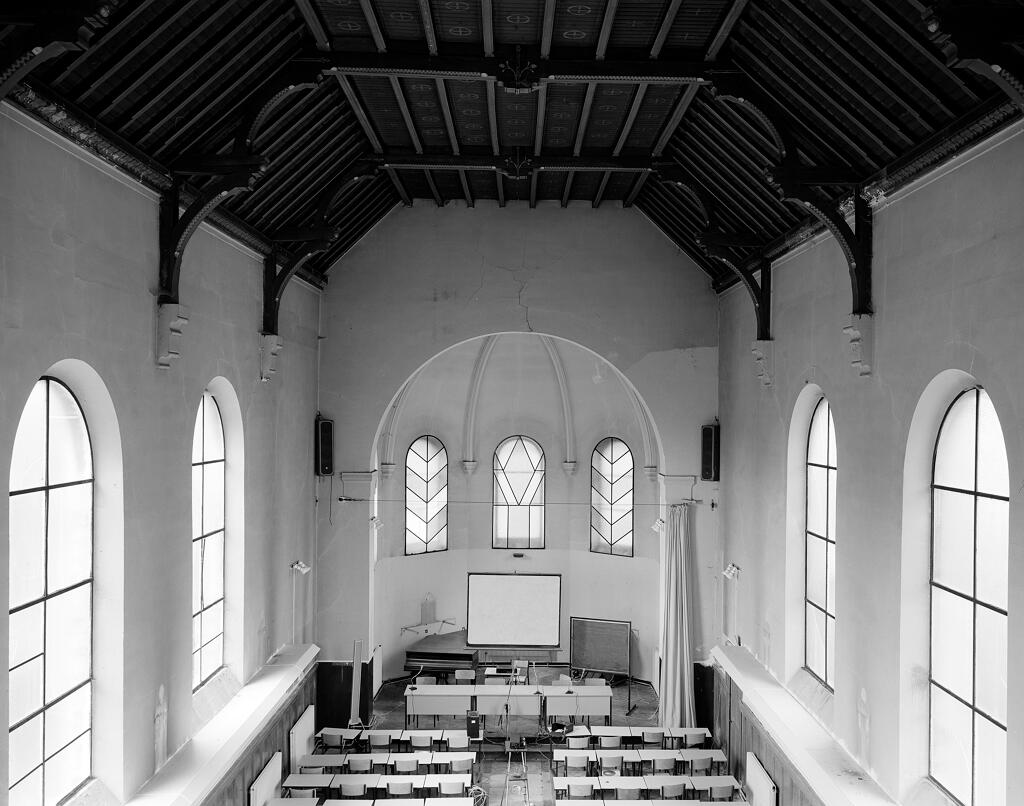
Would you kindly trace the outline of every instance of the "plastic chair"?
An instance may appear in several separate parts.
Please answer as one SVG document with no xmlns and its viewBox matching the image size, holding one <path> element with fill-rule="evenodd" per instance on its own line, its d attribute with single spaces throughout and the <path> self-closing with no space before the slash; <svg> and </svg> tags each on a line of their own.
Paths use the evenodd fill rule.
<svg viewBox="0 0 1024 806">
<path fill-rule="evenodd" d="M 500 677 L 486 677 L 485 680 L 485 685 L 506 685 L 506 681 Z"/>
<path fill-rule="evenodd" d="M 414 681 L 415 685 L 419 686 L 426 685 L 437 685 L 437 676 L 417 676 Z"/>
<path fill-rule="evenodd" d="M 469 746 L 469 739 L 467 734 L 456 734 L 446 739 L 448 750 L 468 750 Z"/>
<path fill-rule="evenodd" d="M 319 740 L 321 749 L 326 753 L 339 753 L 342 751 L 343 743 L 342 737 L 337 735 L 323 734 Z"/>
<path fill-rule="evenodd" d="M 401 781 L 389 780 L 386 786 L 388 797 L 411 797 L 413 792 L 413 785 L 412 781 Z"/>
<path fill-rule="evenodd" d="M 677 758 L 654 758 L 652 764 L 653 774 L 665 774 L 672 775 L 676 774 L 676 768 Z"/>
<path fill-rule="evenodd" d="M 712 760 L 710 756 L 693 759 L 689 762 L 689 775 L 709 775 L 712 767 Z"/>
<path fill-rule="evenodd" d="M 476 679 L 476 671 L 469 669 L 457 669 L 455 672 L 456 685 L 471 685 L 475 683 Z"/>
<path fill-rule="evenodd" d="M 590 748 L 590 736 L 571 736 L 567 738 L 567 745 L 568 749 L 579 750 L 585 750 Z"/>
<path fill-rule="evenodd" d="M 414 750 L 431 750 L 433 747 L 433 739 L 428 735 L 414 735 L 409 738 L 410 748 Z"/>
<path fill-rule="evenodd" d="M 462 781 L 451 781 L 443 780 L 438 782 L 438 786 L 439 794 L 444 797 L 464 796 L 465 790 L 465 783 Z"/>
<path fill-rule="evenodd" d="M 458 759 L 454 760 L 449 763 L 451 773 L 470 774 L 472 777 L 473 767 L 473 762 L 472 758 L 466 758 L 464 759 Z"/>
<path fill-rule="evenodd" d="M 638 787 L 631 788 L 617 788 L 616 799 L 621 800 L 640 800 L 641 789 Z"/>
<path fill-rule="evenodd" d="M 663 746 L 664 740 L 664 731 L 658 730 L 643 730 L 642 735 L 643 745 L 651 745 L 659 748 Z"/>
<path fill-rule="evenodd" d="M 620 736 L 599 736 L 599 747 L 602 749 L 619 749 L 622 745 L 622 740 Z"/>
<path fill-rule="evenodd" d="M 602 686 L 607 685 L 606 681 L 602 678 L 598 677 L 592 677 L 584 679 L 584 684 L 588 686 Z"/>
<path fill-rule="evenodd" d="M 582 782 L 578 783 L 568 783 L 568 799 L 576 798 L 581 799 L 593 799 L 594 791 L 594 785 L 590 782 Z"/>
<path fill-rule="evenodd" d="M 734 790 L 733 785 L 725 784 L 727 785 L 712 786 L 709 791 L 709 801 L 732 801 Z"/>
<path fill-rule="evenodd" d="M 394 760 L 393 765 L 395 774 L 416 774 L 419 770 L 419 760 L 415 758 L 400 758 Z"/>
<path fill-rule="evenodd" d="M 623 756 L 619 755 L 611 755 L 607 756 L 602 756 L 599 761 L 601 774 L 605 774 L 606 771 L 614 770 L 615 774 L 621 774 L 623 760 Z"/>
<path fill-rule="evenodd" d="M 682 799 L 685 789 L 685 783 L 663 784 L 661 794 L 662 799 Z"/>
<path fill-rule="evenodd" d="M 372 763 L 370 758 L 354 758 L 350 756 L 346 760 L 345 765 L 349 773 L 370 773 L 372 769 Z"/>
<path fill-rule="evenodd" d="M 382 734 L 371 734 L 369 737 L 369 745 L 371 749 L 390 748 L 391 740 L 391 735 L 387 733 Z"/>
<path fill-rule="evenodd" d="M 366 790 L 365 784 L 357 783 L 341 783 L 341 798 L 365 798 Z"/>
<path fill-rule="evenodd" d="M 704 744 L 704 736 L 697 734 L 685 734 L 683 738 L 683 745 L 685 748 L 702 747 Z"/>
<path fill-rule="evenodd" d="M 581 775 L 585 777 L 587 775 L 589 764 L 589 759 L 585 756 L 567 756 L 565 760 L 566 772 L 567 777 L 573 774 L 574 769 Z"/>
</svg>

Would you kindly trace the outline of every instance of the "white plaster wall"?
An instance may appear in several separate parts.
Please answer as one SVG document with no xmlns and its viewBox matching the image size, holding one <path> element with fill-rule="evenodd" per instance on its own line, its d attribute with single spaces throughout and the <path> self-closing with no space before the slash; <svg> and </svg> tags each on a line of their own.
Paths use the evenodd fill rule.
<svg viewBox="0 0 1024 806">
<path fill-rule="evenodd" d="M 370 471 L 377 428 L 398 389 L 422 364 L 453 345 L 486 334 L 531 331 L 562 337 L 592 351 L 622 372 L 646 401 L 661 437 L 664 456 L 659 469 L 668 503 L 692 492 L 692 479 L 672 478 L 673 474 L 699 474 L 699 426 L 717 415 L 717 304 L 704 274 L 634 209 L 519 205 L 443 209 L 420 204 L 395 210 L 332 269 L 325 301 L 325 341 L 322 348 L 320 407 L 336 424 L 336 471 Z M 365 501 L 334 501 L 319 517 L 317 637 L 327 657 L 350 658 L 353 639 L 362 639 L 366 647 L 397 642 L 393 621 L 401 610 L 403 624 L 418 621 L 421 590 L 404 592 L 392 615 L 379 617 L 375 635 L 371 628 L 371 611 L 394 599 L 405 578 L 377 572 L 378 596 L 372 595 L 371 570 L 377 561 L 367 522 L 372 509 Z M 593 446 L 580 443 L 576 477 L 563 476 L 557 401 L 548 388 L 523 382 L 516 397 L 482 394 L 480 410 L 492 413 L 489 435 L 478 440 L 476 474 L 467 480 L 458 469 L 451 473 L 452 492 L 490 501 L 489 465 L 497 434 L 514 433 L 512 419 L 528 410 L 516 408 L 535 392 L 553 408 L 535 423 L 552 434 L 542 439 L 557 485 L 584 504 L 589 500 L 587 463 Z M 706 504 L 698 515 L 698 557 L 701 599 L 699 634 L 711 635 L 715 566 L 719 560 L 716 515 Z M 455 444 L 446 439 L 451 459 L 457 460 L 467 380 L 459 380 L 449 391 L 461 404 L 449 408 L 428 397 L 419 426 L 433 433 L 446 429 L 458 436 Z M 477 540 L 490 560 L 466 558 L 466 563 L 505 566 L 512 560 L 491 555 L 489 519 L 452 527 L 458 540 Z M 438 614 L 459 610 L 465 595 L 464 568 L 459 566 L 460 581 L 442 608 L 440 579 L 427 569 L 420 584 L 438 597 Z M 618 603 L 633 593 L 625 583 L 606 592 L 606 617 L 630 617 Z M 565 559 L 548 550 L 529 566 L 565 567 Z M 440 569 L 445 559 L 423 558 L 417 568 Z M 395 451 L 395 463 L 404 462 L 407 439 Z M 652 538 L 649 519 L 636 529 Z M 320 481 L 322 503 L 331 481 Z M 353 484 L 339 494 L 352 499 Z M 401 522 L 398 513 L 384 522 Z"/>
<path fill-rule="evenodd" d="M 243 678 L 248 678 L 274 649 L 291 639 L 289 560 L 312 556 L 314 535 L 311 432 L 315 401 L 317 294 L 293 285 L 285 296 L 281 321 L 285 345 L 278 373 L 270 384 L 259 383 L 259 335 L 262 305 L 262 266 L 257 257 L 204 229 L 198 232 L 185 252 L 180 297 L 192 315 L 184 333 L 183 358 L 168 371 L 157 370 L 154 359 L 157 264 L 157 203 L 152 195 L 81 154 L 8 107 L 0 109 L 0 415 L 0 468 L 9 467 L 14 436 L 27 395 L 38 376 L 60 359 L 77 358 L 94 368 L 109 390 L 121 429 L 124 475 L 124 723 L 116 738 L 123 756 L 122 779 L 105 781 L 118 796 L 131 795 L 153 772 L 153 714 L 160 684 L 168 689 L 170 751 L 186 741 L 192 728 L 191 659 L 190 449 L 196 406 L 209 380 L 221 375 L 232 384 L 241 404 L 245 444 L 245 613 Z M 0 550 L 0 600 L 6 600 L 8 553 Z M 7 496 L 0 496 L 0 533 L 7 544 Z M 7 731 L 0 737 L 0 767 L 6 769 Z M 0 644 L 6 645 L 7 619 L 0 617 Z M 103 550 L 104 534 L 96 534 L 97 553 Z M 0 712 L 6 714 L 7 697 L 0 698 Z"/>
<path fill-rule="evenodd" d="M 920 610 L 901 609 L 901 546 L 910 538 L 902 523 L 904 457 L 911 420 L 926 385 L 945 369 L 967 371 L 990 392 L 1004 430 L 1011 474 L 1011 535 L 1020 535 L 1024 522 L 1020 493 L 1024 464 L 1020 434 L 1024 409 L 1024 238 L 1024 138 L 1015 135 L 996 148 L 979 153 L 953 170 L 900 195 L 875 214 L 874 237 L 875 370 L 870 378 L 859 378 L 849 365 L 841 329 L 852 305 L 847 267 L 834 240 L 824 238 L 778 264 L 774 277 L 775 386 L 765 389 L 758 385 L 750 352 L 755 326 L 748 298 L 738 290 L 722 298 L 720 385 L 722 416 L 722 520 L 725 560 L 742 566 L 738 632 L 776 676 L 789 683 L 891 794 L 906 799 L 919 782 L 927 727 L 917 707 L 928 694 L 919 661 L 900 640 L 900 630 L 920 628 Z M 792 412 L 801 389 L 810 381 L 820 386 L 833 407 L 838 449 L 837 645 L 834 699 L 820 694 L 794 670 L 793 657 L 802 662 L 802 627 L 786 632 L 787 441 Z M 1019 617 L 1024 597 L 1024 543 L 1011 537 L 1009 681 L 1019 680 L 1024 669 L 1024 628 Z M 1019 685 L 1009 687 L 1009 770 L 1019 769 L 1024 759 L 1024 700 Z M 857 708 L 863 690 L 869 723 L 866 742 L 860 738 Z"/>
</svg>

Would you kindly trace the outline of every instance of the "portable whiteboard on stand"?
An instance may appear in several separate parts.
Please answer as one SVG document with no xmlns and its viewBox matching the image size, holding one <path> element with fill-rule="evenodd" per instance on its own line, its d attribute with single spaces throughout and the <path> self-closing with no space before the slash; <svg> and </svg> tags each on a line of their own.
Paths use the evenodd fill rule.
<svg viewBox="0 0 1024 806">
<path fill-rule="evenodd" d="M 579 669 L 585 672 L 598 672 L 625 675 L 627 679 L 627 716 L 634 710 L 631 700 L 632 677 L 631 672 L 631 622 L 590 618 L 570 617 L 570 669 Z"/>
</svg>

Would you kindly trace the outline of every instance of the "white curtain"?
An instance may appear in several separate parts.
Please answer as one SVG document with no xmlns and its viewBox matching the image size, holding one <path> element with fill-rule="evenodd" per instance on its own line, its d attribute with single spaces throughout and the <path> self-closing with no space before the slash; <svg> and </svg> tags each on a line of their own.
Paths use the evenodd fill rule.
<svg viewBox="0 0 1024 806">
<path fill-rule="evenodd" d="M 661 646 L 662 656 L 660 684 L 660 716 L 662 726 L 691 726 L 695 724 L 693 688 L 693 674 L 690 617 L 690 579 L 693 508 L 690 504 L 671 505 L 666 530 L 665 560 L 662 571 L 663 575 L 666 608 Z"/>
</svg>

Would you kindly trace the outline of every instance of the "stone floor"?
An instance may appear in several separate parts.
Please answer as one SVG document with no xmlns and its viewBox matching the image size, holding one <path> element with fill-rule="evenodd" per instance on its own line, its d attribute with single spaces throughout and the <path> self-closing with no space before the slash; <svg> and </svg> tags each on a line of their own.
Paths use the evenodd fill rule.
<svg viewBox="0 0 1024 806">
<path fill-rule="evenodd" d="M 477 784 L 488 794 L 488 806 L 524 806 L 554 803 L 550 758 L 551 745 L 536 717 L 511 717 L 507 733 L 514 745 L 522 737 L 526 737 L 528 749 L 523 753 L 515 751 L 509 756 L 504 750 L 506 727 L 503 722 L 499 725 L 492 717 L 486 726 L 480 759 Z M 652 726 L 658 724 L 658 698 L 652 687 L 645 683 L 633 683 L 631 695 L 625 682 L 613 686 L 612 707 L 612 723 L 616 725 Z M 407 679 L 384 684 L 374 702 L 374 727 L 404 727 L 404 691 Z M 536 667 L 531 683 L 545 685 L 551 683 L 566 669 L 555 667 Z M 437 717 L 437 728 L 455 728 L 464 726 L 466 720 L 453 717 Z M 421 717 L 420 728 L 434 727 L 433 718 Z M 626 714 L 628 701 L 634 706 L 630 714 Z"/>
</svg>

